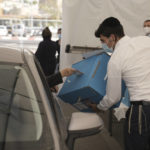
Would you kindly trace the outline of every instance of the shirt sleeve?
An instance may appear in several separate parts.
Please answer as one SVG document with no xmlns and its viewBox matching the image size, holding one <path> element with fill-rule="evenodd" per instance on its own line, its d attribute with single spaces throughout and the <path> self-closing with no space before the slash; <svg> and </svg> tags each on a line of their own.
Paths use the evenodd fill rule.
<svg viewBox="0 0 150 150">
<path fill-rule="evenodd" d="M 111 106 L 115 104 L 120 100 L 121 96 L 121 85 L 122 81 L 121 74 L 121 68 L 116 63 L 112 62 L 111 62 L 108 64 L 107 77 L 106 94 L 97 106 L 100 110 L 106 110 L 110 108 Z"/>
<path fill-rule="evenodd" d="M 59 71 L 58 73 L 48 76 L 47 79 L 49 86 L 52 87 L 59 84 L 63 82 L 62 77 Z"/>
</svg>

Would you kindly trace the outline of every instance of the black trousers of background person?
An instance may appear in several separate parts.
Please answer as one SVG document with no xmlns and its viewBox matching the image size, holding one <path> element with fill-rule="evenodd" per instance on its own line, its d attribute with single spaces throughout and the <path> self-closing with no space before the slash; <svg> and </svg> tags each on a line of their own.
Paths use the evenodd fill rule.
<svg viewBox="0 0 150 150">
<path fill-rule="evenodd" d="M 150 150 L 150 105 L 144 106 L 146 105 L 142 105 L 141 120 L 141 131 L 140 128 L 139 114 L 140 115 L 139 109 L 139 105 L 132 105 L 132 109 L 131 108 L 127 111 L 126 115 L 125 128 L 124 127 L 125 133 L 124 132 L 125 138 L 125 150 Z M 131 111 L 131 109 L 132 110 L 132 114 Z"/>
</svg>

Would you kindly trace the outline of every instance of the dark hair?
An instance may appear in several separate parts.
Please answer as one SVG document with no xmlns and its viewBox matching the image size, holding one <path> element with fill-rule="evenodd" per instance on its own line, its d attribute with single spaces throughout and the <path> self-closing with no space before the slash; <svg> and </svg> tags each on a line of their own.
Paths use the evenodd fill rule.
<svg viewBox="0 0 150 150">
<path fill-rule="evenodd" d="M 144 23 L 149 22 L 150 22 L 149 18 L 148 20 L 145 20 Z"/>
<path fill-rule="evenodd" d="M 58 28 L 58 31 L 61 31 L 61 28 Z"/>
<path fill-rule="evenodd" d="M 47 26 L 42 32 L 42 35 L 43 39 L 51 39 L 52 34 L 51 33 L 51 32 Z"/>
<path fill-rule="evenodd" d="M 95 35 L 98 39 L 100 36 L 101 35 L 108 37 L 112 34 L 116 35 L 118 38 L 119 36 L 119 38 L 124 36 L 124 32 L 123 27 L 120 23 L 120 21 L 116 18 L 112 17 L 108 17 L 110 18 L 105 19 L 99 26 L 97 30 L 95 31 Z"/>
</svg>

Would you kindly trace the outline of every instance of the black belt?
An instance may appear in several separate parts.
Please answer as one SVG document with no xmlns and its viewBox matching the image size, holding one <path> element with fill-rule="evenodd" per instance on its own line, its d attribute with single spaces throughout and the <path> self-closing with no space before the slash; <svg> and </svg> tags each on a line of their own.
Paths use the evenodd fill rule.
<svg viewBox="0 0 150 150">
<path fill-rule="evenodd" d="M 144 105 L 142 106 L 150 105 L 150 102 L 146 101 L 131 101 L 131 105 Z"/>
</svg>

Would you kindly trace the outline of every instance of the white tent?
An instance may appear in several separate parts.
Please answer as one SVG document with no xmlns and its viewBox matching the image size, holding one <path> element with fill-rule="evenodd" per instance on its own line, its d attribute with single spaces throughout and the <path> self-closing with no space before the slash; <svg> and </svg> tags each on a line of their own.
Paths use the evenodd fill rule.
<svg viewBox="0 0 150 150">
<path fill-rule="evenodd" d="M 106 18 L 112 16 L 118 18 L 122 24 L 124 28 L 126 34 L 130 36 L 135 36 L 142 35 L 144 34 L 143 29 L 143 24 L 144 20 L 149 19 L 150 19 L 150 0 L 63 0 L 63 21 L 62 32 L 61 55 L 61 59 L 60 57 L 61 64 L 61 68 L 65 67 L 70 66 L 77 61 L 81 60 L 82 59 L 81 54 L 69 53 L 65 53 L 65 49 L 67 44 L 70 44 L 71 46 L 94 47 L 100 47 L 101 45 L 99 39 L 95 38 L 94 33 L 97 28 L 102 21 Z M 79 52 L 82 53 L 82 51 Z"/>
</svg>

